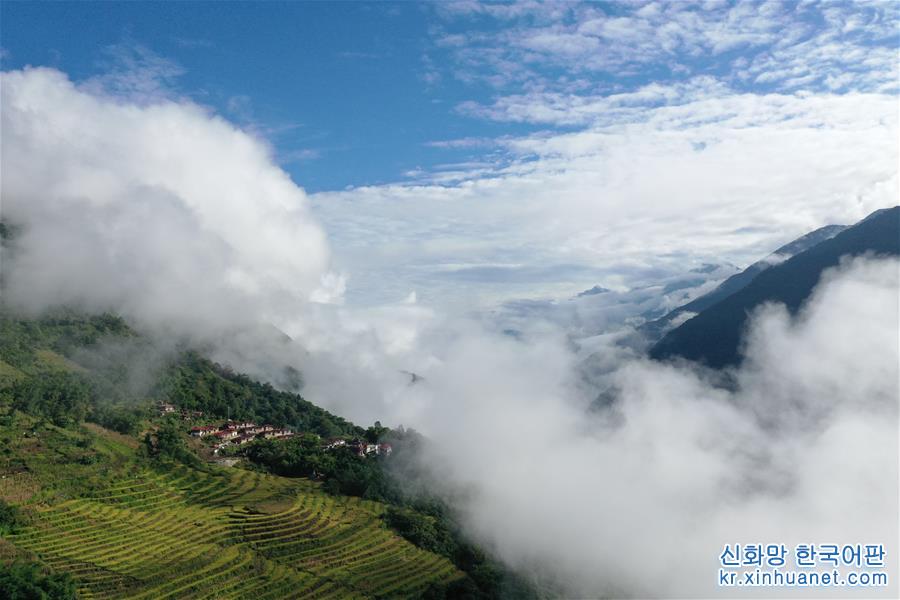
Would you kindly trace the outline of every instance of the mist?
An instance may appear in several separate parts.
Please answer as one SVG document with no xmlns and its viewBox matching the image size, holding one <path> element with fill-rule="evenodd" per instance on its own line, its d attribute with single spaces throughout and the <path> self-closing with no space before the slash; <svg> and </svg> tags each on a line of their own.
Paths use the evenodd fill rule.
<svg viewBox="0 0 900 600">
<path fill-rule="evenodd" d="M 550 571 L 561 577 L 571 597 L 707 597 L 724 594 L 714 576 L 723 544 L 772 541 L 794 545 L 812 539 L 882 540 L 895 550 L 897 537 L 898 260 L 859 259 L 828 273 L 805 308 L 794 318 L 777 304 L 760 310 L 750 325 L 744 366 L 733 374 L 737 387 L 725 390 L 711 374 L 686 365 L 665 365 L 619 355 L 609 377 L 617 393 L 612 407 L 589 412 L 590 398 L 574 386 L 578 361 L 562 341 L 544 338 L 523 345 L 496 338 L 464 336 L 448 348 L 446 360 L 406 393 L 415 398 L 417 420 L 435 443 L 434 454 L 426 457 L 439 482 L 470 491 L 457 499 L 473 533 L 524 572 Z M 772 596 L 802 592 L 780 587 Z M 819 598 L 829 592 L 820 588 L 808 593 Z M 893 587 L 882 591 L 887 598 L 897 594 Z M 863 589 L 858 595 L 871 597 L 873 589 Z"/>
<path fill-rule="evenodd" d="M 275 383 L 286 365 L 302 371 L 307 399 L 364 425 L 374 421 L 416 428 L 431 440 L 420 467 L 433 474 L 432 487 L 450 500 L 470 535 L 514 568 L 544 577 L 573 597 L 706 597 L 729 592 L 716 586 L 719 555 L 725 543 L 885 543 L 889 559 L 898 553 L 898 269 L 897 259 L 859 258 L 828 272 L 805 307 L 795 316 L 776 305 L 760 308 L 747 331 L 743 366 L 729 374 L 733 386 L 723 387 L 715 375 L 690 365 L 652 363 L 618 342 L 630 329 L 612 318 L 574 342 L 564 322 L 517 320 L 521 334 L 514 338 L 478 318 L 450 316 L 412 301 L 370 309 L 342 305 L 347 278 L 333 268 L 327 236 L 309 209 L 307 197 L 275 163 L 269 145 L 194 103 L 164 98 L 146 106 L 78 84 L 53 69 L 30 69 L 2 74 L 2 218 L 21 229 L 2 259 L 5 304 L 30 315 L 61 306 L 118 313 L 149 336 L 176 335 L 209 349 L 214 359 Z M 836 589 L 840 593 L 898 595 L 896 567 L 889 588 Z M 612 389 L 610 403 L 599 409 L 595 402 L 600 391 Z M 775 595 L 803 593 L 791 588 L 774 588 Z M 595 381 L 585 381 L 584 369 L 597 371 Z M 408 371 L 424 378 L 411 386 Z M 816 597 L 835 591 L 816 587 Z"/>
</svg>

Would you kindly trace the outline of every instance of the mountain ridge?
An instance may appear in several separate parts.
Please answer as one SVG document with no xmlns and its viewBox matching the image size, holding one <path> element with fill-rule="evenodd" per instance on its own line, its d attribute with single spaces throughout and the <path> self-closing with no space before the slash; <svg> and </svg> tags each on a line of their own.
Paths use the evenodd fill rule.
<svg viewBox="0 0 900 600">
<path fill-rule="evenodd" d="M 698 313 L 739 291 L 745 287 L 762 272 L 836 235 L 848 227 L 845 225 L 826 225 L 810 232 L 783 245 L 760 260 L 753 263 L 745 269 L 727 278 L 713 290 L 671 311 L 665 315 L 641 325 L 639 329 L 651 342 L 658 342 L 676 319 L 685 313 Z"/>
<path fill-rule="evenodd" d="M 740 339 L 749 315 L 755 307 L 770 301 L 782 302 L 793 314 L 809 296 L 825 269 L 838 265 L 842 257 L 868 253 L 892 255 L 900 255 L 900 205 L 874 212 L 856 224 L 776 265 L 762 271 L 740 290 L 722 299 L 670 331 L 648 352 L 651 358 L 658 360 L 680 357 L 700 362 L 716 369 L 740 363 Z"/>
</svg>

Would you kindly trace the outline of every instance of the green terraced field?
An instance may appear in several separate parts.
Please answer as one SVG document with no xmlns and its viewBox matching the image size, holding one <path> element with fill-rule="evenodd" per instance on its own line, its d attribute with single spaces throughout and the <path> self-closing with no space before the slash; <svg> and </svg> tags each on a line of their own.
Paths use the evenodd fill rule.
<svg viewBox="0 0 900 600">
<path fill-rule="evenodd" d="M 238 469 L 214 469 L 208 472 L 180 466 L 167 471 L 145 470 L 85 497 L 30 505 L 34 524 L 5 540 L 21 553 L 32 554 L 55 569 L 72 573 L 79 580 L 79 594 L 86 598 L 137 598 L 157 600 L 168 598 L 391 598 L 414 597 L 434 582 L 449 583 L 464 576 L 446 558 L 420 550 L 382 525 L 383 504 L 322 493 L 316 483 L 272 476 Z"/>
</svg>

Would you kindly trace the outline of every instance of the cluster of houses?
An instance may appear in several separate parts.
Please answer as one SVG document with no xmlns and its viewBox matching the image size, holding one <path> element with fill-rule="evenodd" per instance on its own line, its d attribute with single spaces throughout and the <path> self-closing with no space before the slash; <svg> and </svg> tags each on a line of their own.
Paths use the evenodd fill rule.
<svg viewBox="0 0 900 600">
<path fill-rule="evenodd" d="M 332 438 L 322 447 L 327 450 L 332 450 L 338 448 L 347 448 L 353 451 L 358 455 L 362 457 L 373 455 L 377 455 L 390 456 L 393 450 L 391 444 L 385 443 L 374 444 L 358 439 L 348 441 L 342 438 Z"/>
<path fill-rule="evenodd" d="M 168 403 L 162 402 L 157 405 L 157 410 L 160 416 L 173 415 L 179 413 L 182 420 L 191 420 L 203 417 L 203 411 L 191 410 L 185 409 L 183 408 L 179 410 L 175 405 Z"/>
<path fill-rule="evenodd" d="M 295 435 L 291 430 L 283 428 L 277 428 L 271 425 L 258 425 L 252 422 L 239 422 L 229 421 L 221 425 L 195 426 L 189 432 L 191 436 L 200 438 L 210 436 L 215 437 L 218 441 L 213 445 L 214 453 L 227 446 L 234 445 L 240 446 L 258 439 L 270 439 L 289 438 Z"/>
<path fill-rule="evenodd" d="M 228 446 L 240 446 L 259 439 L 281 439 L 295 437 L 295 433 L 289 429 L 276 427 L 267 424 L 261 425 L 247 421 L 229 421 L 219 425 L 194 426 L 188 431 L 191 436 L 199 438 L 214 438 L 213 453 L 218 454 L 220 450 Z M 373 443 L 359 439 L 331 438 L 322 446 L 323 450 L 347 449 L 362 457 L 373 456 L 391 456 L 393 449 L 390 443 Z M 203 417 L 202 411 L 193 411 L 177 407 L 168 403 L 159 403 L 157 408 L 161 416 L 179 414 L 184 421 Z"/>
</svg>

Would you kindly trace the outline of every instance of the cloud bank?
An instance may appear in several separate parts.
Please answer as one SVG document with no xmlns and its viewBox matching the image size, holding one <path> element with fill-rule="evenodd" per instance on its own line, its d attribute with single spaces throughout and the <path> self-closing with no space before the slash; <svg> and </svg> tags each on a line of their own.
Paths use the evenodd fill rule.
<svg viewBox="0 0 900 600">
<path fill-rule="evenodd" d="M 429 174 L 411 182 L 315 194 L 311 200 L 334 245 L 336 264 L 353 265 L 356 274 L 348 289 L 348 302 L 358 304 L 386 302 L 416 291 L 420 299 L 433 304 L 492 307 L 510 298 L 564 297 L 597 284 L 612 288 L 636 288 L 714 260 L 745 266 L 800 235 L 824 225 L 856 222 L 872 211 L 896 203 L 898 147 L 896 97 L 882 94 L 739 94 L 724 89 L 671 99 L 665 106 L 633 106 L 624 111 L 609 111 L 609 100 L 583 109 L 594 111 L 603 122 L 574 132 L 544 133 L 495 141 L 502 157 L 493 166 Z M 463 267 L 486 268 L 503 264 L 506 281 L 467 281 L 462 288 L 458 276 Z M 577 111 L 565 104 L 559 112 L 570 115 Z"/>
<path fill-rule="evenodd" d="M 898 5 L 887 2 L 680 1 L 681 2 L 445 2 L 431 6 L 430 46 L 423 62 L 434 99 L 454 103 L 454 112 L 483 126 L 453 139 L 430 140 L 426 145 L 446 153 L 446 164 L 410 171 L 395 183 L 313 195 L 314 207 L 334 243 L 336 262 L 356 271 L 346 296 L 349 304 L 375 304 L 394 301 L 414 291 L 426 303 L 470 308 L 474 302 L 489 308 L 511 298 L 565 297 L 594 285 L 636 287 L 652 283 L 645 273 L 675 275 L 714 257 L 743 267 L 784 243 L 824 224 L 855 222 L 876 209 L 896 203 L 898 150 L 896 53 Z M 480 270 L 503 264 L 504 282 L 459 280 L 459 264 Z"/>
<path fill-rule="evenodd" d="M 718 557 L 725 543 L 874 543 L 885 542 L 896 557 L 898 521 L 898 410 L 899 380 L 898 261 L 859 259 L 828 273 L 799 315 L 791 318 L 781 306 L 764 306 L 754 318 L 748 336 L 745 365 L 735 374 L 735 390 L 721 388 L 705 374 L 685 366 L 664 365 L 630 357 L 606 343 L 605 352 L 615 366 L 607 376 L 617 392 L 610 408 L 589 412 L 591 397 L 578 388 L 577 361 L 562 340 L 544 336 L 525 343 L 467 334 L 449 344 L 439 364 L 421 371 L 425 382 L 405 390 L 412 420 L 436 442 L 424 464 L 436 474 L 433 486 L 445 485 L 479 539 L 526 573 L 550 573 L 563 582 L 568 597 L 710 597 L 740 592 L 717 587 Z M 893 597 L 897 594 L 895 565 L 890 589 L 753 589 L 754 596 Z"/>
<path fill-rule="evenodd" d="M 200 333 L 258 321 L 274 321 L 312 301 L 327 300 L 341 285 L 329 272 L 329 252 L 324 233 L 309 213 L 307 197 L 273 162 L 268 146 L 194 104 L 162 100 L 143 107 L 100 92 L 82 90 L 55 69 L 33 69 L 2 74 L 2 209 L 4 219 L 22 226 L 14 253 L 4 261 L 7 302 L 36 311 L 61 302 L 117 311 L 142 324 L 166 323 Z"/>
</svg>

